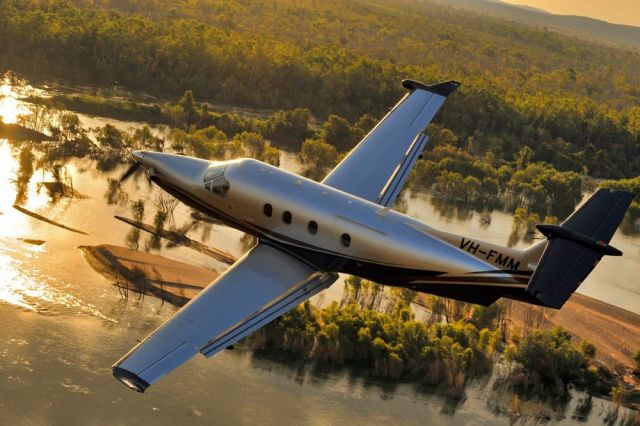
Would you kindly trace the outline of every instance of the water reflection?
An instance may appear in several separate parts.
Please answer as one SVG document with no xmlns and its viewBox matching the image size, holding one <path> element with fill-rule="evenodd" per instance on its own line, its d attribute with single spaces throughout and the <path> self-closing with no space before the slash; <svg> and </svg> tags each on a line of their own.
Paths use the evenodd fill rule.
<svg viewBox="0 0 640 426">
<path fill-rule="evenodd" d="M 32 362 L 39 378 L 23 379 L 23 371 L 13 366 L 5 373 L 20 378 L 30 393 L 40 386 L 48 393 L 64 392 L 66 401 L 71 393 L 86 397 L 72 411 L 85 418 L 114 418 L 114 411 L 139 413 L 141 421 L 160 421 L 151 407 L 161 410 L 164 422 L 183 421 L 186 415 L 197 413 L 204 418 L 239 419 L 238 423 L 277 422 L 285 412 L 302 423 L 422 422 L 427 420 L 444 423 L 504 423 L 529 416 L 537 421 L 564 419 L 598 421 L 604 402 L 576 395 L 573 402 L 552 406 L 527 402 L 508 394 L 499 397 L 508 404 L 499 406 L 488 398 L 490 387 L 486 382 L 475 382 L 468 386 L 465 400 L 444 398 L 438 390 L 366 379 L 367 371 L 338 370 L 317 364 L 309 366 L 306 362 L 238 351 L 224 353 L 211 360 L 198 359 L 183 368 L 144 399 L 135 399 L 110 378 L 108 366 L 134 343 L 170 315 L 174 309 L 151 299 L 122 301 L 116 290 L 85 266 L 74 247 L 81 244 L 124 244 L 153 251 L 166 250 L 170 256 L 187 262 L 210 266 L 211 261 L 180 247 L 162 246 L 160 238 L 149 235 L 143 241 L 139 230 L 113 221 L 113 214 L 131 215 L 131 199 L 145 200 L 156 209 L 162 209 L 163 202 L 154 203 L 155 190 L 134 178 L 123 188 L 116 184 L 123 167 L 115 161 L 72 160 L 64 165 L 77 188 L 93 198 L 67 200 L 57 205 L 46 191 L 39 190 L 38 183 L 54 178 L 52 165 L 41 166 L 32 161 L 32 171 L 21 157 L 21 150 L 0 141 L 0 184 L 11 184 L 9 190 L 0 191 L 0 235 L 0 301 L 22 309 L 7 310 L 0 306 L 4 322 L 26 323 L 13 312 L 22 310 L 57 314 L 56 321 L 33 319 L 36 331 L 19 333 L 44 339 L 47 345 Z M 511 227 L 512 216 L 485 207 L 483 211 L 431 198 L 428 194 L 405 191 L 398 207 L 437 227 L 499 242 L 506 240 Z M 238 256 L 255 243 L 252 238 L 214 223 L 195 219 L 188 208 L 165 206 L 167 214 L 163 222 L 186 233 L 196 234 L 202 242 L 229 250 Z M 10 209 L 19 191 L 24 191 L 24 206 L 44 214 L 67 218 L 70 225 L 79 224 L 92 233 L 90 237 L 70 235 L 63 230 L 55 230 Z M 34 236 L 49 240 L 44 246 L 35 247 L 15 242 L 18 236 Z M 63 338 L 64 329 L 73 327 L 82 312 L 82 329 L 77 336 Z M 34 409 L 26 396 L 14 403 L 27 413 Z M 291 168 L 298 167 L 290 156 L 283 155 Z M 371 290 L 370 296 L 373 301 L 379 300 Z M 519 414 L 510 418 L 510 410 Z M 532 412 L 522 407 L 532 405 Z M 602 287 L 610 288 L 606 279 Z"/>
<path fill-rule="evenodd" d="M 0 81 L 0 121 L 6 124 L 12 124 L 17 123 L 19 116 L 29 113 L 28 108 L 26 108 L 23 104 L 17 100 L 17 94 L 13 90 L 13 86 L 5 79 Z"/>
<path fill-rule="evenodd" d="M 29 310 L 35 310 L 35 307 L 27 302 L 26 298 L 41 299 L 45 292 L 45 287 L 37 281 L 18 272 L 22 266 L 17 264 L 4 249 L 0 248 L 0 279 L 3 283 L 0 286 L 0 300 L 7 303 Z"/>
<path fill-rule="evenodd" d="M 31 311 L 42 313 L 80 312 L 91 315 L 107 321 L 113 321 L 112 319 L 104 315 L 93 305 L 85 302 L 71 294 L 60 290 L 50 285 L 52 278 L 35 274 L 31 268 L 25 263 L 32 259 L 22 262 L 15 259 L 15 252 L 6 248 L 4 242 L 0 246 L 0 301 Z M 42 249 L 34 248 L 36 252 Z"/>
<path fill-rule="evenodd" d="M 28 184 L 34 172 L 33 164 L 35 159 L 35 157 L 30 146 L 26 145 L 20 150 L 19 159 L 19 166 L 16 175 L 15 184 L 16 182 L 16 194 L 14 204 L 21 205 L 27 201 L 28 188 Z"/>
</svg>

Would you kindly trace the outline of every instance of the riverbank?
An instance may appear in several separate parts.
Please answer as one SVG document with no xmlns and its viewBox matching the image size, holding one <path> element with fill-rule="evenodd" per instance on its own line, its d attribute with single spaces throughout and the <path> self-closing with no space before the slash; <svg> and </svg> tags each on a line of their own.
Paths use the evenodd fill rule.
<svg viewBox="0 0 640 426">
<path fill-rule="evenodd" d="M 633 356 L 640 346 L 640 316 L 628 311 L 583 295 L 575 293 L 561 310 L 533 306 L 515 301 L 511 301 L 510 320 L 511 333 L 519 333 L 528 328 L 548 328 L 559 325 L 566 329 L 578 340 L 583 339 L 594 343 L 598 349 L 596 360 L 614 370 L 619 370 L 621 366 L 629 368 L 633 365 Z M 88 263 L 98 272 L 110 279 L 128 279 L 138 290 L 157 295 L 180 307 L 220 275 L 212 270 L 192 265 L 149 253 L 112 245 L 79 246 Z M 428 295 L 418 293 L 415 303 L 426 308 Z M 136 282 L 142 273 L 148 282 L 147 286 Z"/>
<path fill-rule="evenodd" d="M 18 124 L 7 124 L 3 123 L 0 116 L 0 138 L 4 138 L 16 141 L 29 141 L 40 142 L 54 140 L 52 137 L 45 134 L 23 126 Z"/>
<path fill-rule="evenodd" d="M 216 271 L 191 265 L 164 257 L 113 245 L 100 245 L 96 246 L 79 246 L 84 259 L 94 270 L 119 287 L 124 297 L 129 297 L 129 291 L 156 296 L 176 306 L 183 306 L 219 275 Z"/>
<path fill-rule="evenodd" d="M 640 389 L 640 384 L 637 377 L 630 373 L 633 354 L 639 344 L 637 340 L 640 335 L 640 316 L 630 312 L 582 295 L 577 294 L 559 311 L 538 307 L 534 307 L 518 302 L 512 302 L 510 313 L 510 335 L 514 336 L 526 329 L 548 328 L 558 325 L 568 330 L 576 341 L 583 339 L 594 343 L 597 349 L 596 360 L 618 375 L 625 383 L 634 389 Z M 157 296 L 177 306 L 182 306 L 217 277 L 218 273 L 208 269 L 180 262 L 160 256 L 123 247 L 108 245 L 79 247 L 86 261 L 98 272 L 117 285 L 124 292 L 132 291 Z M 419 294 L 414 302 L 427 307 L 425 295 Z"/>
<path fill-rule="evenodd" d="M 578 340 L 583 339 L 594 343 L 598 349 L 596 360 L 617 371 L 621 366 L 628 369 L 632 367 L 634 353 L 640 349 L 640 315 L 575 292 L 567 303 L 559 310 L 530 305 L 522 302 L 511 301 L 510 318 L 510 334 L 520 334 L 527 329 L 548 328 L 560 326 L 566 329 Z M 428 295 L 419 294 L 414 302 L 428 308 Z"/>
</svg>

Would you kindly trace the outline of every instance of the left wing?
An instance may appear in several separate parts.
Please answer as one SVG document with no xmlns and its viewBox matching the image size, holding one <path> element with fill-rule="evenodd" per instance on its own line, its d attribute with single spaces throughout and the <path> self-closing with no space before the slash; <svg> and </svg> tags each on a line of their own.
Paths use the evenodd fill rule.
<svg viewBox="0 0 640 426">
<path fill-rule="evenodd" d="M 113 375 L 124 384 L 141 393 L 150 385 L 191 358 L 199 352 L 209 357 L 278 317 L 332 284 L 338 278 L 336 273 L 323 273 L 295 258 L 269 245 L 259 243 L 216 280 L 200 293 L 171 318 L 137 345 L 113 366 Z"/>
<path fill-rule="evenodd" d="M 449 94 L 456 90 L 460 83 L 453 81 L 432 85 L 427 85 L 410 80 L 404 80 L 401 84 L 410 91 L 338 165 L 322 182 L 327 185 L 386 207 L 391 206 L 400 192 L 410 172 L 423 150 L 428 139 L 424 131 L 443 104 Z"/>
</svg>

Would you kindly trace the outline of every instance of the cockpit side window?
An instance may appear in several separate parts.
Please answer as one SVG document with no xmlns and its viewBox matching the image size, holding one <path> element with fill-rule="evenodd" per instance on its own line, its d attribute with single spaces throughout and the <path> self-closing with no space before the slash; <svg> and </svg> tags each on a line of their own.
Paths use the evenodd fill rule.
<svg viewBox="0 0 640 426">
<path fill-rule="evenodd" d="M 230 184 L 224 176 L 225 166 L 221 165 L 222 166 L 214 166 L 210 168 L 205 172 L 204 179 L 204 185 L 207 190 L 215 193 L 219 195 L 224 196 L 230 187 Z"/>
</svg>

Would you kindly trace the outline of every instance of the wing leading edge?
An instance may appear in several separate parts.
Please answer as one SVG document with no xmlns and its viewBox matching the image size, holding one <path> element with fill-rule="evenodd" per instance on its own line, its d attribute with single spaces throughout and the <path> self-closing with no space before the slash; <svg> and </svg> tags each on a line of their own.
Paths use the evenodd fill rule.
<svg viewBox="0 0 640 426">
<path fill-rule="evenodd" d="M 407 179 L 412 168 L 422 152 L 428 139 L 424 131 L 449 95 L 459 87 L 460 83 L 452 81 L 431 85 L 427 85 L 410 80 L 403 80 L 403 86 L 410 90 L 374 128 L 343 160 L 323 181 L 324 184 L 387 207 L 392 205 Z"/>
<path fill-rule="evenodd" d="M 170 319 L 136 346 L 113 366 L 113 375 L 130 388 L 142 392 L 150 385 L 191 358 L 199 352 L 209 357 L 278 317 L 332 284 L 337 278 L 337 274 L 320 272 L 274 247 L 263 244 L 258 244 Z"/>
</svg>

